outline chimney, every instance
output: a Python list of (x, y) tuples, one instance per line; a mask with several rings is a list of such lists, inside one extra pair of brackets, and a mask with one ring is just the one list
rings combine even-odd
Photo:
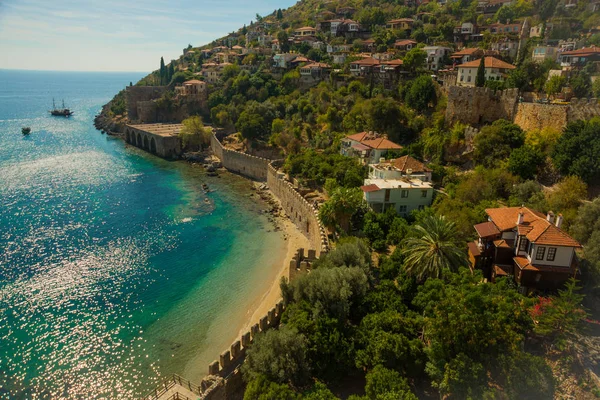
[(563, 221), (563, 216), (562, 214), (558, 214), (558, 216), (556, 220), (556, 227), (560, 229)]
[(524, 220), (524, 216), (523, 212), (519, 212), (518, 216), (517, 225), (519, 225), (523, 224)]
[(547, 214), (547, 221), (551, 224), (553, 224), (554, 223), (555, 215), (552, 211), (549, 211)]

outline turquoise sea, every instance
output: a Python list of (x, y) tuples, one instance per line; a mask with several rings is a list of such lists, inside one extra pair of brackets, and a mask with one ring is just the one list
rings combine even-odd
[[(262, 206), (249, 197), (249, 182), (236, 176), (206, 177), (201, 169), (182, 162), (166, 162), (94, 130), (92, 118), (114, 94), (143, 75), (134, 73), (87, 73), (0, 71), (0, 399), (129, 399), (139, 397), (153, 388), (162, 377), (176, 372), (198, 382), (211, 361), (234, 340), (248, 313), (248, 305), (260, 297), (274, 274), (273, 256), (286, 250), (281, 233), (275, 233), (262, 213)], [(66, 101), (75, 114), (71, 119), (51, 117), (48, 113), (53, 98)], [(205, 196), (200, 186), (204, 181), (215, 191)], [(33, 132), (27, 138), (21, 135), (21, 126), (30, 126)]]

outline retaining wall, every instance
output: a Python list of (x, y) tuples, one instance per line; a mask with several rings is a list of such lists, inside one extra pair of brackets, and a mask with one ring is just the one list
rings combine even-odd
[(446, 112), (446, 120), (452, 123), (457, 121), (471, 125), (480, 125), (486, 123), (490, 123), (498, 119), (504, 119), (512, 121), (516, 114), (519, 94), (517, 89), (508, 89), (501, 91), (494, 91), (488, 88), (476, 87), (466, 87), (452, 86), (448, 88), (448, 102)]
[(270, 160), (261, 157), (257, 157), (236, 151), (224, 148), (214, 134), (211, 137), (211, 147), (213, 154), (217, 156), (221, 161), (222, 165), (228, 170), (258, 181), (267, 182), (267, 170)]
[(273, 162), (268, 165), (267, 184), (272, 193), (278, 198), (285, 212), (292, 221), (309, 240), (313, 248), (317, 249), (319, 255), (328, 251), (329, 247), (328, 239), (325, 230), (318, 217), (318, 211), (316, 207), (304, 198), (292, 184), (284, 179), (284, 173), (279, 173), (275, 165), (278, 162)]
[(529, 103), (519, 103), (517, 113), (514, 122), (526, 131), (550, 127), (562, 130), (567, 124), (579, 120), (588, 120), (594, 117), (600, 116), (600, 105), (597, 99), (593, 98), (589, 100), (573, 98), (568, 105)]

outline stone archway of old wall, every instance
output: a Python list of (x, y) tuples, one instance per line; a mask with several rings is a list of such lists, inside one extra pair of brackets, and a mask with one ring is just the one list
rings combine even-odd
[(156, 141), (153, 135), (150, 140), (150, 151), (152, 154), (156, 154), (157, 152)]
[(126, 143), (130, 143), (130, 131), (131, 130), (127, 129), (125, 131), (125, 139)]
[(142, 146), (142, 140), (141, 135), (138, 131), (137, 135), (136, 144), (137, 147), (141, 148)]
[(143, 137), (143, 149), (148, 151), (149, 147), (148, 135), (144, 134)]

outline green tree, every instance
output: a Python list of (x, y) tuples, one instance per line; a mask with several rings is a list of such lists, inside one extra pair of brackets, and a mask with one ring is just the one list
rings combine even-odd
[(172, 79), (175, 74), (174, 68), (174, 64), (172, 61), (167, 68), (167, 72), (166, 83), (168, 84), (170, 83)]
[(423, 68), (425, 64), (425, 60), (427, 59), (427, 53), (420, 49), (415, 47), (407, 52), (403, 59), (403, 65), (410, 73), (414, 74), (422, 68)]
[(502, 355), (512, 358), (521, 355), (525, 334), (533, 326), (528, 313), (528, 300), (514, 289), (506, 279), (498, 279), (496, 283), (485, 282), (480, 271), (472, 272), (465, 268), (458, 273), (445, 274), (444, 280), (436, 279), (429, 279), (419, 287), (419, 292), (412, 302), (425, 318), (424, 341), (429, 344), (426, 350), (428, 360), (426, 371), (432, 380), (432, 384), (439, 389), (441, 397), (451, 394), (456, 398), (465, 399), (469, 398), (476, 399), (484, 398), (485, 390), (489, 383), (502, 379), (509, 372), (498, 368), (498, 357)]
[(244, 392), (244, 400), (300, 400), (301, 396), (293, 391), (288, 384), (280, 384), (270, 381), (263, 375), (258, 375), (249, 382)]
[(496, 166), (499, 161), (508, 158), (512, 150), (522, 146), (525, 140), (525, 134), (521, 128), (517, 125), (505, 120), (497, 120), (490, 125), (483, 127), (480, 132), (474, 139), (474, 149), (473, 158), (476, 163), (491, 167)]
[(160, 84), (163, 85), (164, 85), (166, 80), (166, 72), (165, 65), (163, 57), (161, 57), (160, 62), (160, 72), (159, 70)]
[(351, 228), (351, 220), (353, 215), (365, 208), (365, 203), (363, 199), (363, 191), (359, 188), (349, 188), (337, 187), (331, 195), (329, 200), (324, 203), (319, 210), (319, 217), (325, 226), (347, 233), (349, 233)]
[(405, 101), (409, 106), (418, 111), (423, 112), (435, 106), (437, 96), (434, 82), (430, 76), (425, 75), (421, 75), (410, 82), (405, 97)]
[(582, 71), (572, 76), (569, 80), (569, 85), (571, 88), (575, 97), (580, 98), (586, 98), (590, 94), (592, 85), (589, 75)]
[(371, 399), (380, 399), (380, 396), (388, 396), (386, 398), (400, 400), (418, 400), (417, 396), (411, 392), (410, 387), (406, 378), (402, 377), (397, 371), (391, 370), (379, 365), (377, 366), (366, 375), (366, 384), (365, 389), (367, 397)]
[(413, 225), (413, 229), (409, 238), (405, 240), (402, 252), (405, 258), (404, 263), (404, 268), (409, 274), (414, 275), (421, 281), (429, 277), (439, 277), (444, 270), (456, 270), (460, 267), (467, 265), (467, 261), (466, 252), (461, 248), (461, 244), (457, 240), (457, 234), (455, 224), (449, 221), (443, 216), (434, 215), (426, 218), (419, 223)]
[(561, 92), (566, 83), (566, 79), (562, 76), (558, 75), (553, 75), (547, 82), (544, 87), (545, 91), (547, 95), (552, 97)]
[(276, 13), (276, 18), (279, 20), (283, 19), (283, 13), (281, 9), (282, 8), (279, 8)]
[(600, 79), (598, 78), (596, 78), (593, 83), (592, 86), (592, 92), (594, 97), (599, 98), (600, 96)]
[(560, 349), (564, 348), (568, 345), (568, 341), (581, 329), (581, 321), (588, 316), (581, 304), (583, 300), (584, 296), (578, 292), (582, 289), (577, 286), (577, 281), (571, 277), (563, 290), (559, 290), (558, 296), (547, 298), (540, 298), (536, 305), (531, 308), (530, 313), (535, 322), (534, 331), (539, 335), (547, 338), (549, 343), (555, 345)]
[(543, 155), (537, 149), (527, 146), (523, 146), (516, 149), (511, 152), (508, 163), (508, 169), (513, 174), (519, 176), (525, 180), (529, 179), (533, 179), (536, 174), (539, 167), (543, 160)]
[(485, 72), (485, 57), (482, 57), (479, 64), (477, 71), (477, 74), (475, 80), (475, 86), (477, 87), (481, 87), (485, 86), (486, 81)]
[(558, 140), (552, 154), (552, 158), (555, 165), (561, 173), (575, 175), (580, 177), (585, 181), (590, 183), (600, 178), (600, 149), (600, 118), (594, 118), (588, 121), (577, 121), (569, 124), (565, 129), (563, 134)]
[(278, 31), (277, 38), (282, 53), (288, 53), (290, 50), (289, 37), (287, 33), (283, 30), (279, 32)]
[(318, 317), (325, 316), (345, 322), (355, 309), (359, 307), (368, 289), (367, 277), (363, 269), (356, 267), (336, 267), (332, 268), (319, 268), (312, 270), (310, 274), (301, 276), (288, 284), (282, 284), (281, 288), (284, 299), (298, 303), (306, 302), (311, 305), (313, 315)]
[(295, 385), (301, 385), (306, 382), (310, 376), (310, 367), (306, 358), (306, 338), (295, 330), (284, 325), (277, 330), (273, 329), (257, 335), (253, 344), (248, 350), (242, 369), (244, 379), (248, 382), (258, 379), (263, 376), (270, 381), (278, 383), (289, 383)]
[(393, 310), (386, 310), (382, 312), (367, 314), (361, 321), (357, 334), (358, 349), (356, 355), (356, 366), (365, 369), (370, 369), (379, 365), (401, 371), (406, 375), (417, 376), (424, 371), (425, 355), (423, 351), (423, 342), (417, 337), (422, 325), (418, 319), (409, 315), (405, 315)]
[(240, 115), (236, 124), (236, 127), (244, 138), (250, 140), (255, 140), (266, 136), (269, 134), (269, 130), (266, 124), (265, 118), (261, 114), (247, 110), (244, 110)]
[(182, 121), (183, 126), (179, 134), (182, 141), (183, 148), (192, 151), (197, 150), (202, 147), (210, 144), (210, 137), (212, 133), (211, 129), (204, 126), (201, 116), (193, 116)]

